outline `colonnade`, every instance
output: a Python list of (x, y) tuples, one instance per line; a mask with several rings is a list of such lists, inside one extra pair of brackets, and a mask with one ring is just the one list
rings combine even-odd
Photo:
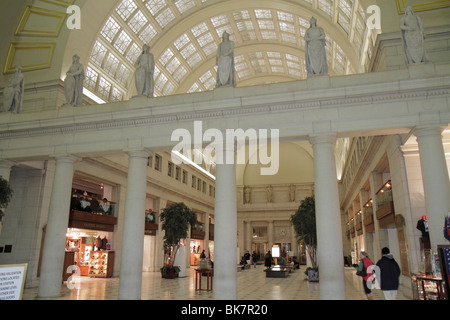
[[(320, 299), (345, 299), (342, 231), (340, 217), (340, 207), (334, 150), (336, 135), (332, 134), (309, 136), (314, 152), (314, 162), (318, 255), (320, 266)], [(142, 222), (142, 214), (145, 210), (146, 186), (146, 167), (149, 151), (143, 150), (127, 151), (129, 159), (120, 272), (119, 299), (141, 299), (143, 241), (145, 231)], [(215, 242), (214, 299), (219, 300), (237, 300), (237, 277), (236, 273), (237, 257), (236, 253), (237, 239), (236, 168), (235, 164), (218, 164), (216, 166), (215, 227)], [(61, 278), (57, 276), (63, 267), (65, 238), (70, 204), (70, 194), (76, 157), (72, 155), (53, 156), (56, 162), (42, 261), (39, 291), (39, 297), (46, 298), (60, 295), (61, 285)], [(418, 128), (413, 131), (418, 141), (432, 249), (436, 249), (441, 240), (443, 217), (448, 213), (450, 189), (448, 173), (442, 141), (442, 127), (430, 127)], [(5, 160), (0, 162), (0, 175), (8, 179), (13, 162)], [(234, 150), (230, 148), (224, 150), (227, 159), (234, 157)]]

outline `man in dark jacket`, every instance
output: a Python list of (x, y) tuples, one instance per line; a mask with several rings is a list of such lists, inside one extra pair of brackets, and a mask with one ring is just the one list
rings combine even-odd
[(391, 254), (389, 248), (385, 247), (382, 250), (382, 257), (376, 264), (380, 270), (380, 287), (384, 294), (386, 300), (396, 300), (397, 291), (399, 286), (399, 277), (401, 273), (399, 266)]

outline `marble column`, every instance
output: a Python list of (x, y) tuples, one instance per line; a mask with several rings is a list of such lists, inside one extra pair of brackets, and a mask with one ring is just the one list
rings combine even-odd
[(333, 135), (323, 135), (319, 136), (310, 137), (310, 141), (313, 145), (314, 159), (315, 197), (317, 240), (318, 241), (317, 250), (319, 263), (320, 291), (320, 298), (328, 300), (342, 300), (346, 299), (345, 288), (343, 258), (343, 248), (342, 231), (340, 217), (340, 210), (335, 160), (334, 149), (336, 137)]
[(243, 249), (245, 253), (247, 249), (250, 253), (252, 253), (252, 240), (253, 234), (252, 223), (248, 218), (246, 221), (246, 241), (245, 246)]
[(448, 214), (450, 206), (449, 203), (450, 195), (449, 178), (442, 138), (442, 128), (438, 127), (416, 128), (413, 133), (417, 138), (419, 149), (421, 166), (425, 197), (425, 201), (427, 212), (431, 248), (433, 252), (437, 252), (437, 245), (446, 243), (443, 235), (444, 217)]
[[(237, 233), (237, 213), (236, 190), (236, 167), (233, 161), (226, 161), (222, 164), (216, 164), (215, 220), (215, 238), (214, 243), (215, 247), (214, 274), (214, 300), (236, 300), (237, 298)], [(232, 159), (235, 155), (234, 148), (225, 146), (223, 159)]]
[(70, 209), (71, 192), (73, 176), (75, 157), (70, 155), (64, 155), (55, 157), (56, 161), (51, 197), (50, 200), (42, 259), (38, 297), (43, 298), (57, 297), (61, 295), (62, 276), (65, 252), (66, 235), (68, 224)]
[(271, 249), (274, 244), (274, 221), (272, 220), (268, 220), (268, 251), (271, 251)]
[(8, 181), (9, 181), (11, 169), (14, 164), (14, 162), (7, 160), (0, 160), (0, 177), (4, 177), (2, 178)]
[(145, 230), (145, 213), (147, 170), (147, 160), (150, 152), (140, 150), (128, 152), (129, 160), (128, 174), (125, 205), (123, 233), (121, 253), (120, 278), (119, 285), (119, 300), (137, 300), (141, 299), (141, 290), (144, 240)]

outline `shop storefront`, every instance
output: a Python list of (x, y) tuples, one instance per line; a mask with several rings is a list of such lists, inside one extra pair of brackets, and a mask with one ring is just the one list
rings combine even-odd
[[(112, 242), (117, 223), (116, 210), (116, 204), (109, 200), (113, 197), (114, 187), (98, 182), (75, 176), (73, 180), (71, 204), (66, 239), (65, 256), (63, 274), (63, 280), (67, 280), (73, 271), (79, 271), (80, 276), (99, 277), (112, 277), (114, 269), (114, 251)], [(73, 270), (75, 265), (78, 270)]]

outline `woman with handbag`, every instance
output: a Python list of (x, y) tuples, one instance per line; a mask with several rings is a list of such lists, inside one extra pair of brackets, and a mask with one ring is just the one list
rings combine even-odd
[(372, 261), (370, 260), (368, 255), (366, 252), (362, 251), (360, 254), (360, 263), (356, 273), (357, 275), (362, 277), (363, 279), (363, 288), (368, 300), (373, 300), (373, 296), (371, 290), (367, 285), (367, 281), (372, 275), (372, 271), (368, 271), (369, 266), (373, 265)]

